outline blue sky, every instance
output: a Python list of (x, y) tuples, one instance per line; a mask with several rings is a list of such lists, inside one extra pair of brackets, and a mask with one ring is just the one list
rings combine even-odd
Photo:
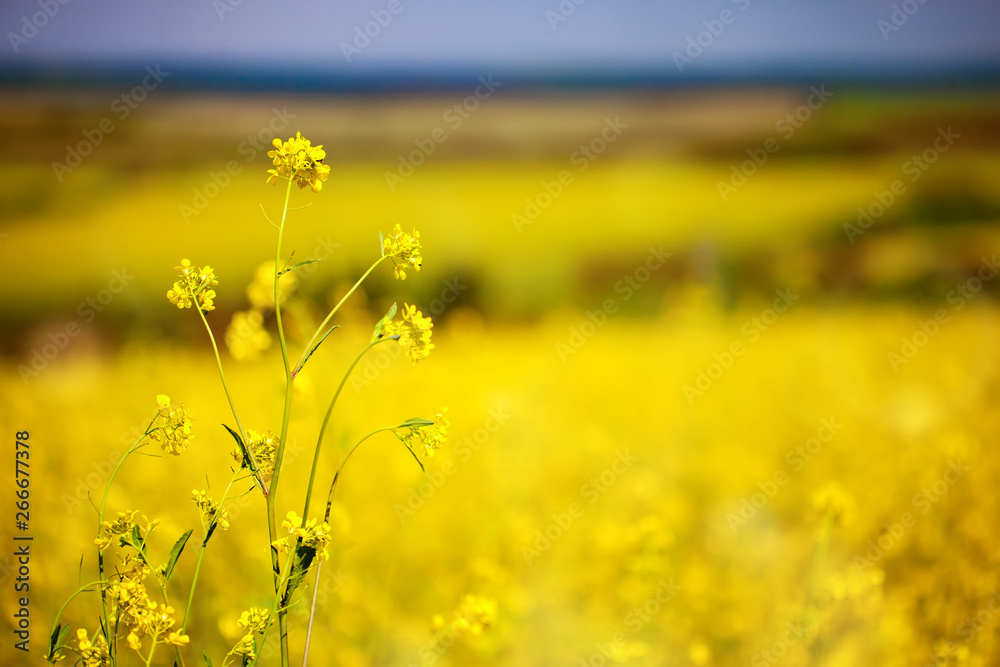
[[(676, 2), (589, 0), (562, 0), (562, 5), (573, 10), (556, 23), (561, 0), (486, 2), (474, 0), (365, 0), (348, 2), (236, 0), (110, 1), (76, 0), (5, 0), (0, 15), (5, 42), (0, 49), (0, 64), (8, 67), (17, 63), (103, 61), (144, 64), (170, 59), (225, 64), (273, 64), (343, 70), (361, 66), (446, 68), (463, 66), (540, 69), (561, 68), (674, 68), (674, 53), (684, 51), (688, 38), (706, 30), (705, 21), (722, 32), (701, 38), (708, 44), (691, 68), (737, 68), (758, 63), (815, 63), (831, 67), (878, 68), (907, 66), (946, 66), (974, 60), (1000, 63), (1000, 3), (986, 0), (887, 0), (722, 0)], [(345, 56), (343, 43), (352, 44), (356, 29), (373, 20), (373, 10), (387, 23), (367, 45)], [(42, 4), (59, 10), (33, 36), (25, 38), (24, 20), (42, 11)], [(877, 22), (892, 20), (893, 6), (909, 8), (913, 14), (897, 13), (898, 30), (886, 33)], [(716, 21), (727, 10), (728, 26)], [(386, 11), (393, 2), (398, 14)]]

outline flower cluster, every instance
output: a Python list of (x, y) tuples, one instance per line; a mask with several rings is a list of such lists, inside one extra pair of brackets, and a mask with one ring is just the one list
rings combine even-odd
[[(245, 434), (247, 439), (246, 446), (249, 453), (252, 457), (260, 475), (265, 481), (269, 481), (273, 475), (279, 441), (278, 437), (269, 430), (261, 433), (251, 429), (247, 429)], [(251, 468), (251, 462), (244, 459), (242, 451), (237, 447), (231, 453), (240, 467)]]
[(133, 650), (140, 651), (142, 647), (142, 639), (147, 636), (152, 638), (155, 643), (182, 646), (188, 644), (189, 638), (174, 628), (176, 621), (173, 607), (158, 603), (150, 598), (143, 581), (150, 572), (150, 568), (139, 555), (126, 555), (117, 573), (119, 580), (110, 584), (107, 590), (107, 597), (111, 604), (118, 625), (122, 625), (129, 629), (127, 640), (128, 644)]
[(497, 609), (496, 600), (477, 595), (466, 595), (455, 614), (456, 618), (452, 625), (453, 629), (459, 634), (470, 633), (476, 635), (481, 634), (483, 630), (490, 627), (496, 620)]
[(256, 657), (256, 649), (255, 634), (262, 635), (270, 623), (270, 610), (261, 608), (252, 607), (242, 613), (238, 622), (238, 627), (245, 633), (239, 641), (227, 655), (237, 657), (247, 661), (253, 661)]
[(440, 448), (447, 436), (447, 430), (450, 424), (446, 417), (447, 407), (443, 407), (431, 424), (410, 425), (395, 429), (392, 432), (412, 451), (416, 452), (421, 447), (428, 458), (433, 457), (436, 450)]
[(219, 283), (212, 267), (208, 266), (201, 267), (196, 270), (188, 259), (182, 259), (180, 266), (174, 267), (180, 271), (179, 279), (167, 293), (167, 298), (180, 309), (189, 308), (196, 302), (202, 311), (207, 312), (214, 309), (213, 300), (216, 294), (212, 287)]
[(85, 629), (81, 628), (77, 630), (78, 653), (85, 667), (103, 667), (111, 664), (107, 642), (100, 632), (96, 633), (92, 641), (88, 633)]
[(145, 535), (159, 524), (158, 520), (150, 522), (144, 514), (140, 523), (135, 521), (138, 510), (128, 512), (119, 512), (116, 520), (112, 522), (104, 521), (100, 536), (93, 541), (102, 551), (107, 549), (117, 538), (131, 538), (134, 528), (138, 528), (141, 535)]
[(303, 519), (293, 511), (289, 511), (286, 518), (282, 523), (282, 527), (289, 532), (291, 537), (285, 537), (275, 540), (271, 545), (284, 553), (290, 552), (295, 538), (301, 539), (302, 545), (313, 549), (325, 560), (330, 560), (327, 548), (331, 540), (331, 527), (325, 522), (319, 524), (317, 518), (309, 519), (303, 526)]
[(203, 527), (207, 531), (212, 524), (216, 523), (220, 529), (227, 530), (230, 525), (228, 518), (228, 511), (224, 510), (220, 510), (219, 504), (214, 502), (212, 498), (208, 496), (206, 491), (192, 490), (192, 500), (196, 505), (200, 511)]
[(327, 157), (322, 145), (313, 147), (308, 139), (303, 138), (299, 131), (294, 138), (282, 143), (278, 138), (273, 140), (274, 150), (268, 152), (268, 156), (273, 159), (274, 168), (268, 170), (268, 184), (275, 184), (279, 178), (293, 179), (300, 189), (309, 185), (314, 192), (319, 192), (322, 188), (322, 182), (326, 180), (330, 172), (330, 167), (321, 163)]
[(401, 320), (385, 322), (382, 328), (382, 337), (398, 337), (399, 344), (405, 348), (413, 363), (427, 357), (435, 345), (431, 342), (432, 328), (433, 324), (431, 318), (423, 316), (421, 312), (414, 306), (404, 304)]
[(177, 456), (183, 452), (194, 436), (191, 434), (192, 420), (186, 409), (183, 405), (173, 405), (168, 395), (157, 395), (157, 401), (159, 408), (149, 432), (150, 438), (161, 446), (163, 451)]
[(421, 248), (419, 240), (419, 232), (415, 230), (412, 235), (402, 231), (400, 224), (395, 224), (392, 236), (383, 240), (383, 255), (390, 258), (394, 265), (394, 274), (397, 279), (405, 280), (407, 270), (419, 271), (422, 263)]

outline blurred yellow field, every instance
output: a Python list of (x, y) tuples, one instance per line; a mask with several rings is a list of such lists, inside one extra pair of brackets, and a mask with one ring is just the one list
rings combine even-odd
[[(988, 116), (997, 112), (994, 98), (954, 99), (945, 108), (852, 96), (800, 132), (727, 200), (717, 187), (802, 96), (775, 91), (747, 97), (744, 123), (709, 116), (715, 97), (687, 105), (668, 99), (519, 100), (468, 121), (470, 141), (488, 144), (523, 117), (522, 144), (488, 160), (444, 151), (392, 190), (385, 177), (415, 137), (430, 132), (446, 101), (429, 97), (397, 132), (344, 140), (348, 158), (336, 159), (337, 143), (309, 129), (330, 154), (331, 174), (319, 194), (293, 188), (282, 259), (322, 261), (296, 268), (297, 290), (281, 306), (293, 363), (322, 319), (380, 254), (380, 233), (393, 243), (419, 229), (424, 265), (400, 281), (381, 265), (335, 316), (336, 329), (297, 374), (275, 515), (301, 511), (321, 421), (342, 377), (392, 304), (414, 304), (434, 320), (433, 351), (416, 365), (396, 343), (374, 347), (345, 380), (319, 459), (312, 513), (322, 512), (331, 480), (353, 445), (374, 429), (447, 410), (447, 441), (421, 470), (393, 432), (372, 436), (343, 469), (330, 512), (329, 555), (317, 587), (314, 567), (287, 609), (292, 665), (301, 663), (311, 600), (317, 600), (310, 659), (320, 665), (992, 665), (1000, 660), (995, 631), (1000, 601), (994, 524), (998, 509), (995, 406), (1000, 379), (996, 271), (999, 155)], [(238, 431), (197, 309), (178, 309), (168, 298), (182, 257), (215, 270), (214, 308), (203, 313), (219, 344), (226, 379), (247, 431), (281, 430), (286, 383), (271, 293), (247, 295), (256, 272), (273, 277), (274, 247), (284, 188), (265, 185), (267, 158), (243, 161), (239, 140), (269, 117), (271, 101), (250, 98), (228, 126), (191, 99), (170, 99), (56, 186), (47, 166), (15, 154), (5, 164), (4, 204), (13, 213), (0, 241), (5, 265), (0, 428), (9, 440), (30, 431), (32, 656), (41, 664), (55, 616), (72, 591), (95, 579), (99, 503), (112, 470), (168, 400), (191, 411), (193, 438), (177, 458), (152, 443), (124, 462), (107, 498), (106, 521), (131, 510), (159, 522), (146, 544), (153, 569), (165, 561), (178, 535), (194, 532), (162, 592), (147, 578), (148, 593), (183, 615), (201, 541), (212, 526), (184, 644), (159, 651), (152, 663), (242, 664), (231, 651), (249, 634), (240, 613), (275, 603), (266, 503), (248, 473), (232, 488), (223, 531), (200, 515), (191, 490), (220, 498), (245, 461), (223, 424)], [(965, 135), (853, 238), (848, 230), (930, 144), (950, 116)], [(609, 107), (635, 111), (636, 126), (583, 172), (570, 160), (575, 147), (599, 134)], [(345, 102), (320, 122), (323, 101), (302, 101), (301, 126), (339, 127), (366, 114), (405, 115), (391, 102)], [(73, 664), (79, 626), (97, 643), (100, 595), (89, 589), (65, 608), (67, 664)], [(256, 299), (265, 301), (261, 353), (226, 328)], [(258, 648), (259, 664), (278, 664), (277, 625)], [(39, 120), (52, 160), (61, 158), (63, 134)], [(143, 664), (151, 645), (131, 653), (122, 632), (119, 664)], [(17, 554), (0, 558), (5, 587), (18, 577)], [(148, 162), (124, 149), (148, 132)], [(0, 663), (15, 664), (24, 657), (8, 642), (0, 646)], [(34, 116), (7, 110), (4, 123), (22, 129)], [(191, 144), (183, 145), (179, 128), (199, 117)], [(24, 605), (5, 595), (2, 612), (9, 619)], [(5, 520), (2, 536), (13, 544), (15, 523)], [(218, 194), (195, 206), (212, 181)]]

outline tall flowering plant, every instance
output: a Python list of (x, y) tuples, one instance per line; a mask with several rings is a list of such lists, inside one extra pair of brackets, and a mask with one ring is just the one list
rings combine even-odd
[[(192, 418), (187, 408), (164, 395), (156, 397), (157, 411), (143, 434), (130, 447), (109, 476), (98, 511), (96, 538), (97, 578), (74, 591), (54, 619), (46, 659), (55, 664), (74, 652), (82, 665), (95, 667), (135, 662), (151, 666), (158, 653), (182, 665), (190, 643), (188, 629), (202, 564), (214, 533), (230, 528), (227, 506), (234, 489), (249, 482), (265, 498), (273, 590), (272, 604), (267, 608), (250, 607), (236, 622), (243, 635), (223, 659), (223, 665), (254, 666), (260, 659), (261, 648), (275, 626), (279, 634), (281, 667), (289, 665), (289, 636), (287, 612), (295, 594), (311, 575), (318, 584), (331, 544), (331, 499), (346, 462), (365, 441), (379, 433), (393, 432), (423, 470), (420, 456), (432, 457), (447, 435), (446, 407), (431, 419), (416, 418), (375, 429), (350, 448), (330, 482), (325, 514), (310, 513), (321, 450), (336, 402), (351, 372), (367, 352), (378, 345), (395, 341), (415, 364), (432, 351), (432, 321), (413, 306), (393, 307), (376, 325), (371, 338), (346, 371), (327, 407), (314, 450), (302, 514), (290, 509), (279, 517), (278, 501), (296, 377), (336, 327), (330, 325), (339, 310), (377, 267), (390, 262), (396, 279), (405, 280), (408, 271), (420, 271), (422, 260), (419, 232), (407, 233), (398, 224), (381, 243), (381, 254), (324, 318), (293, 363), (282, 317), (282, 307), (297, 285), (296, 271), (313, 260), (291, 264), (281, 251), (293, 184), (319, 194), (330, 173), (324, 149), (298, 134), (286, 141), (274, 140), (267, 183), (285, 183), (285, 197), (278, 229), (274, 261), (261, 267), (248, 291), (253, 309), (235, 314), (225, 336), (234, 359), (254, 358), (272, 342), (264, 326), (265, 313), (273, 312), (285, 377), (283, 414), (278, 432), (246, 428), (228, 384), (210, 318), (219, 281), (214, 269), (182, 259), (166, 299), (178, 308), (196, 311), (208, 335), (234, 424), (225, 426), (234, 442), (232, 474), (223, 494), (216, 501), (207, 490), (194, 489), (190, 497), (200, 516), (201, 538), (183, 612), (169, 600), (167, 585), (194, 532), (194, 528), (177, 537), (168, 553), (158, 555), (150, 538), (159, 523), (140, 516), (138, 510), (118, 511), (114, 520), (105, 519), (109, 488), (130, 456), (157, 445), (163, 453), (179, 457), (193, 441)], [(69, 623), (62, 623), (63, 614), (83, 593), (96, 592), (97, 629), (78, 628), (71, 640)], [(315, 604), (314, 596), (303, 644), (303, 664), (307, 664)]]

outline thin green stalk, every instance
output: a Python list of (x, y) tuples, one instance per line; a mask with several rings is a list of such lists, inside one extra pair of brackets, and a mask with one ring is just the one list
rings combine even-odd
[(152, 663), (153, 656), (158, 642), (154, 636), (151, 646), (150, 650), (149, 655), (145, 662), (146, 666), (149, 667)]
[(368, 344), (354, 360), (344, 375), (332, 399), (324, 417), (318, 437), (308, 484), (302, 517), (304, 523), (308, 518), (308, 513), (320, 455), (321, 448), (324, 436), (335, 405), (344, 386), (351, 373), (364, 355), (377, 344), (392, 340), (394, 338), (381, 338)]
[(213, 532), (213, 528), (217, 523), (222, 513), (224, 504), (226, 501), (234, 483), (242, 469), (238, 469), (231, 478), (226, 490), (218, 504), (218, 511), (212, 522), (206, 529), (206, 536), (203, 540), (198, 555), (183, 619), (180, 628), (182, 635), (185, 630), (193, 602), (194, 595), (197, 584), (204, 555), (206, 551), (209, 537)]
[[(100, 538), (103, 527), (105, 509), (111, 486), (122, 465), (129, 456), (139, 448), (140, 444), (150, 433), (156, 417), (154, 416), (144, 433), (134, 442), (126, 453), (116, 464), (106, 484), (99, 511), (97, 526), (97, 538)], [(100, 594), (101, 610), (105, 631), (105, 638), (108, 642), (110, 647), (114, 642), (110, 634), (110, 619), (107, 612), (106, 591), (102, 588)], [(98, 567), (100, 580), (105, 581), (103, 552), (98, 546)]]
[[(289, 576), (292, 564), (294, 560), (294, 546), (286, 559), (285, 566), (279, 577), (279, 586), (275, 596), (261, 640), (260, 647), (264, 647), (275, 614), (278, 614), (279, 618), (285, 613), (284, 609), (279, 610), (282, 594), (282, 588)], [(249, 667), (254, 667), (259, 659), (262, 651), (258, 650), (256, 655)]]
[[(245, 444), (249, 442), (238, 414), (225, 377), (220, 354), (212, 331), (202, 310), (196, 306), (210, 339), (219, 371), (223, 387), (233, 415), (238, 427), (239, 433)], [(269, 496), (269, 490), (263, 479), (255, 476), (256, 480), (265, 496)], [(259, 467), (254, 459), (253, 454), (248, 450), (255, 470), (259, 470)]]
[[(49, 632), (49, 637), (53, 636), (63, 613), (70, 603), (80, 594), (87, 591), (91, 586), (100, 585), (106, 583), (103, 579), (86, 584), (78, 588), (63, 604), (55, 616)], [(60, 647), (54, 647), (57, 649)], [(103, 586), (101, 590), (103, 591)]]
[(382, 256), (375, 262), (334, 307), (315, 331), (312, 337), (304, 349), (302, 356), (296, 364), (293, 376), (297, 374), (301, 369), (305, 361), (305, 356), (312, 348), (316, 341), (323, 333), (327, 325), (339, 309), (379, 264), (388, 257)]
[[(381, 432), (394, 430), (395, 427), (383, 427), (372, 432), (365, 436), (353, 446), (336, 472), (333, 479), (328, 496), (324, 518), (325, 523), (329, 521), (331, 511), (333, 494), (338, 480), (348, 460), (364, 441), (376, 434)], [(318, 593), (322, 570), (322, 561), (318, 561), (314, 587), (314, 591), (311, 603), (302, 663), (303, 667), (307, 667), (311, 641), (311, 637)]]
[[(286, 189), (281, 222), (279, 229), (276, 250), (274, 288), (274, 306), (280, 346), (285, 374), (286, 385), (281, 428), (271, 484), (272, 492), (267, 498), (266, 508), (270, 545), (276, 540), (275, 501), (289, 425), (292, 399), (293, 381), (294, 377), (291, 371), (281, 314), (279, 298), (279, 278), (283, 233), (286, 222), (292, 182), (290, 177)], [(281, 667), (288, 667), (287, 620), (283, 612), (279, 617), (281, 648)], [(272, 547), (272, 567), (276, 596), (280, 590), (279, 563), (277, 551)]]

